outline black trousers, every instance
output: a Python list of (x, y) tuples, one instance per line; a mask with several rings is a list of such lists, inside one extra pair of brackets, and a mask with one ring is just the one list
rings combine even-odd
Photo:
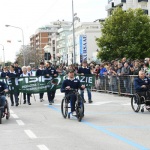
[(25, 93), (23, 93), (23, 98), (25, 102), (26, 100), (26, 94), (27, 96), (27, 100), (29, 104), (30, 102), (30, 98), (31, 94)]
[(14, 97), (15, 99), (15, 103), (18, 104), (18, 93), (14, 92), (16, 93), (10, 93), (10, 96), (11, 104), (14, 104)]
[(39, 94), (40, 99), (44, 99), (43, 98), (44, 93), (39, 93)]
[(47, 92), (48, 100), (50, 102), (52, 102), (54, 100), (55, 96), (56, 90), (52, 91)]

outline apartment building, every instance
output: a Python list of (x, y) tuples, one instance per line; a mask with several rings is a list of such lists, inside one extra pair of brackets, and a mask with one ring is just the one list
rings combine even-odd
[(142, 10), (146, 13), (144, 14), (150, 15), (150, 1), (146, 0), (108, 0), (108, 4), (106, 5), (105, 9), (108, 13), (108, 16), (111, 15), (112, 11), (114, 8), (120, 6), (118, 7), (123, 7), (121, 8), (125, 11), (130, 8), (134, 9), (139, 8), (144, 9)]
[(69, 34), (70, 36), (71, 30), (70, 32), (71, 23), (67, 23), (69, 24), (63, 27), (58, 30), (58, 36), (56, 40), (57, 44), (57, 51), (59, 52), (60, 56), (61, 56), (59, 61), (62, 63), (63, 63), (67, 64), (68, 60), (67, 62), (68, 57), (67, 52), (68, 54), (68, 48), (67, 46), (68, 38), (67, 38)]
[[(30, 37), (30, 45), (32, 50), (36, 50), (36, 51), (40, 56), (41, 60), (44, 60), (44, 50), (45, 48), (47, 52), (47, 47), (49, 47), (49, 51), (51, 55), (51, 59), (50, 61), (55, 64), (61, 59), (62, 62), (63, 55), (65, 53), (62, 53), (65, 43), (67, 43), (65, 38), (67, 34), (67, 28), (71, 26), (71, 22), (65, 21), (64, 20), (60, 21), (59, 20), (57, 21), (51, 22), (50, 25), (44, 26), (46, 27), (42, 27), (36, 30), (35, 34)], [(57, 56), (60, 55), (60, 58)], [(64, 45), (62, 44), (63, 42), (64, 44)], [(64, 58), (66, 59), (65, 56)], [(66, 41), (63, 41), (64, 40)]]
[[(52, 44), (52, 35), (53, 33), (57, 33), (57, 31), (60, 27), (61, 26), (54, 22), (51, 22), (50, 25), (47, 25), (43, 27), (38, 28), (35, 33), (36, 34), (33, 34), (30, 38), (30, 42), (31, 50), (35, 50), (38, 55), (40, 55), (41, 60), (44, 60), (44, 47), (47, 45), (49, 45), (51, 48)], [(52, 53), (52, 51), (50, 48), (50, 53)]]
[[(101, 36), (101, 26), (99, 22), (81, 22), (78, 20), (76, 21), (75, 22), (75, 62), (79, 64), (84, 60), (87, 60), (89, 62), (93, 61), (95, 59), (93, 57), (97, 49), (99, 49), (97, 45), (95, 40)], [(68, 58), (68, 64), (72, 64), (74, 59), (73, 39), (73, 31), (72, 33), (73, 27), (70, 28), (71, 33), (72, 34), (68, 35), (68, 54), (67, 52)]]

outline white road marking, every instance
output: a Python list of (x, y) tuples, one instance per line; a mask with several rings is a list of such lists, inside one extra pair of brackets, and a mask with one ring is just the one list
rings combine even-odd
[(10, 114), (13, 114), (14, 113), (11, 109), (10, 112)]
[(88, 104), (89, 103), (86, 104), (85, 102), (85, 105), (100, 105), (107, 104), (112, 102), (114, 101), (107, 101), (105, 102), (95, 102)]
[(37, 145), (37, 147), (41, 150), (50, 150), (44, 145)]
[(127, 104), (123, 104), (121, 105), (127, 106), (131, 105), (131, 103), (125, 103)]
[(21, 120), (17, 120), (15, 121), (19, 124), (18, 125), (22, 126), (25, 125), (23, 121)]
[(37, 138), (35, 134), (30, 130), (24, 130), (24, 131), (29, 137), (29, 138), (33, 139)]
[(15, 118), (20, 118), (15, 114), (11, 114), (12, 117)]
[[(112, 102), (114, 101), (107, 101), (103, 102), (95, 102), (88, 104), (90, 103), (84, 103), (84, 105), (100, 105), (107, 104)], [(57, 105), (58, 106), (62, 104), (60, 103), (55, 103), (51, 105)], [(43, 104), (46, 105), (50, 105), (48, 104)]]

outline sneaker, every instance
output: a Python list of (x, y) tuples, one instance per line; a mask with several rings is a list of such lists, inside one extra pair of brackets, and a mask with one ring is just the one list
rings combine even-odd
[(52, 102), (50, 100), (49, 105), (52, 105)]
[(15, 105), (18, 106), (20, 104), (18, 103)]
[(92, 103), (94, 101), (90, 100), (89, 99), (89, 103)]
[(76, 111), (73, 111), (72, 114), (74, 116), (76, 116)]
[(83, 102), (86, 103), (85, 99), (84, 98)]
[(40, 103), (41, 102), (45, 101), (42, 99), (44, 98), (40, 99)]
[(31, 103), (28, 103), (28, 105), (31, 105)]

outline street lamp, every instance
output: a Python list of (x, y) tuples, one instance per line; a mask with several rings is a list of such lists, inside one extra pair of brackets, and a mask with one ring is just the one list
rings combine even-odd
[(5, 64), (5, 58), (4, 49), (4, 45), (0, 44), (3, 48), (3, 60), (4, 62), (3, 67)]
[(74, 5), (73, 0), (72, 1), (72, 18), (73, 32), (73, 62), (76, 63), (75, 52), (75, 30), (74, 25), (75, 17), (73, 17), (77, 14), (74, 14)]
[(15, 28), (20, 29), (22, 33), (22, 37), (23, 47), (23, 63), (25, 67), (25, 61), (24, 48), (24, 33), (22, 28), (10, 25), (4, 25), (7, 27), (11, 27)]

